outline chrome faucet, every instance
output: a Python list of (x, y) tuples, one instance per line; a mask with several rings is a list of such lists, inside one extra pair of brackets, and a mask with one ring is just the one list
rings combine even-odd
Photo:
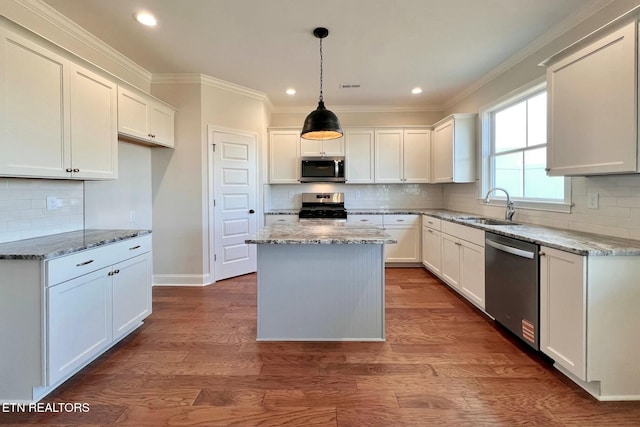
[(490, 200), (490, 193), (491, 193), (497, 190), (503, 191), (506, 195), (507, 199), (505, 215), (505, 221), (512, 221), (513, 215), (515, 214), (515, 210), (513, 200), (512, 202), (508, 193), (505, 189), (497, 187), (489, 189), (486, 194), (484, 202), (486, 204), (488, 204)]

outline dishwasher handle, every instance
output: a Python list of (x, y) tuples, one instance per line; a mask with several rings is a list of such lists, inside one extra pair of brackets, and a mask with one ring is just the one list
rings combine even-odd
[(499, 250), (518, 256), (530, 259), (534, 259), (535, 255), (535, 252), (528, 251), (506, 245), (487, 239), (485, 243)]

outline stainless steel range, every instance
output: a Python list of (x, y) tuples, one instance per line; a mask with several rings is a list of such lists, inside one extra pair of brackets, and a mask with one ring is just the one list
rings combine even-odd
[(311, 220), (336, 221), (345, 222), (347, 218), (347, 212), (344, 206), (344, 193), (302, 193), (302, 206), (299, 212), (299, 217), (300, 221)]

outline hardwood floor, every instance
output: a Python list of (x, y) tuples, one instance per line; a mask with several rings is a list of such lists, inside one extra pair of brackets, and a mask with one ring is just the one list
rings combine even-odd
[(640, 402), (599, 402), (554, 370), (546, 359), (527, 349), (423, 269), (416, 268), (386, 269), (386, 343), (347, 343), (256, 342), (256, 276), (252, 274), (220, 282), (205, 288), (153, 288), (153, 313), (145, 325), (45, 398), (43, 403), (89, 403), (87, 413), (0, 413), (0, 424), (33, 425), (215, 426), (219, 425), (372, 426), (503, 426), (526, 425), (553, 426), (640, 426)]

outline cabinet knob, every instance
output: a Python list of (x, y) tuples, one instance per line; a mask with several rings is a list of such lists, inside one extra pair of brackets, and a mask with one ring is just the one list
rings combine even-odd
[(114, 274), (117, 274), (121, 272), (119, 271), (121, 270), (117, 269), (115, 271), (114, 269)]
[(548, 172), (552, 169), (549, 168), (545, 168), (545, 171)]
[(114, 274), (111, 270), (109, 273), (108, 271), (108, 276), (113, 276)]
[(546, 256), (546, 253), (542, 251), (540, 251), (539, 254), (539, 256), (544, 257), (542, 256)]
[(147, 136), (150, 138), (154, 137), (153, 136), (153, 135), (149, 133)]
[(255, 212), (255, 210), (254, 209), (250, 209), (249, 212), (249, 214), (254, 214)]
[(75, 168), (74, 167), (73, 172), (77, 173), (81, 171), (77, 168)]
[(66, 168), (65, 170), (66, 172), (71, 173), (73, 170), (70, 168)]

